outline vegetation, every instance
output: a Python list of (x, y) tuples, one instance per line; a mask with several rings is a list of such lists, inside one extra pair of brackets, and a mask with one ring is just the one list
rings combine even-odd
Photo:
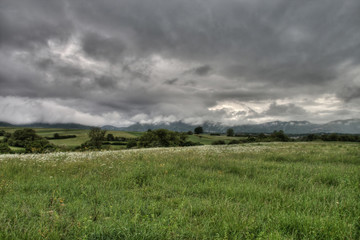
[(301, 143), (290, 143), (259, 143), (231, 146), (205, 146), (186, 148), (137, 149), (136, 150), (76, 153), (56, 153), (33, 155), (0, 155), (0, 198), (2, 206), (0, 212), (0, 239), (321, 239), (360, 239), (360, 190), (359, 186), (360, 174), (360, 151), (358, 143), (315, 142)]
[(233, 134), (235, 134), (233, 129), (232, 128), (228, 128), (230, 129), (227, 129), (227, 136), (231, 136), (231, 137), (235, 135)]
[(0, 153), (4, 154), (5, 153), (11, 153), (11, 149), (9, 148), (8, 144), (4, 142), (0, 142)]
[[(220, 144), (240, 144), (256, 142), (291, 141), (339, 141), (360, 142), (360, 135), (348, 134), (322, 134), (296, 135), (287, 135), (282, 131), (276, 131), (271, 134), (242, 134), (238, 133), (234, 136), (228, 136), (220, 133), (198, 134), (192, 134), (192, 130), (186, 133), (186, 142), (178, 146), (184, 146)], [(34, 133), (38, 136), (33, 139), (43, 138), (48, 140), (36, 145), (44, 145), (49, 147), (47, 148), (41, 147), (39, 152), (62, 151), (96, 150), (93, 144), (89, 144), (89, 130), (67, 129), (36, 128), (25, 131), (33, 132), (30, 135), (31, 137)], [(128, 148), (141, 147), (137, 145), (139, 138), (146, 133), (142, 132), (133, 132), (111, 131), (107, 131), (102, 142), (101, 149), (119, 150)], [(30, 145), (26, 151), (25, 144), (15, 143), (12, 134), (19, 130), (25, 130), (21, 128), (1, 127), (0, 132), (0, 142), (7, 142), (12, 153), (32, 153)], [(7, 141), (10, 140), (10, 145)]]
[(17, 130), (12, 134), (8, 133), (3, 134), (5, 137), (3, 141), (8, 145), (14, 147), (19, 147), (24, 148), (26, 153), (38, 153), (51, 152), (56, 150), (56, 147), (47, 140), (44, 138), (36, 134), (36, 132), (32, 129), (25, 128), (27, 129)]
[(187, 141), (188, 134), (184, 133), (180, 133), (171, 131), (164, 129), (157, 129), (159, 130), (154, 130), (146, 132), (145, 134), (140, 137), (137, 143), (137, 146), (146, 148), (151, 147), (166, 147), (187, 146), (192, 146), (197, 144), (190, 142), (192, 141)]
[(101, 130), (101, 128), (96, 127), (91, 129), (90, 130), (88, 134), (88, 135), (90, 139), (81, 145), (81, 148), (84, 149), (97, 150), (101, 150), (102, 148), (103, 141), (105, 141), (105, 138), (106, 130)]
[(197, 126), (194, 130), (195, 135), (196, 134), (200, 134), (204, 133), (204, 131), (202, 127), (200, 125), (198, 128)]
[(349, 134), (339, 134), (333, 133), (331, 134), (321, 134), (323, 135), (317, 134), (310, 134), (306, 136), (301, 138), (301, 140), (306, 141), (316, 141), (320, 140), (325, 141), (333, 141), (352, 142), (360, 142), (360, 137), (359, 135)]
[(74, 135), (61, 135), (58, 133), (54, 133), (53, 137), (45, 137), (46, 139), (51, 140), (66, 139), (72, 138), (76, 138), (78, 136)]

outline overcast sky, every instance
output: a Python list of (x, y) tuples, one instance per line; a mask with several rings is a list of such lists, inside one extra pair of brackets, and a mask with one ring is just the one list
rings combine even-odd
[(230, 124), (259, 123), (277, 120), (306, 120), (317, 123), (339, 119), (360, 118), (360, 0), (354, 0), (136, 0), (0, 0), (0, 121), (15, 123), (29, 123), (33, 122), (60, 123), (72, 122), (91, 125), (105, 125), (126, 126), (136, 122), (147, 123), (182, 121), (198, 124), (208, 120)]

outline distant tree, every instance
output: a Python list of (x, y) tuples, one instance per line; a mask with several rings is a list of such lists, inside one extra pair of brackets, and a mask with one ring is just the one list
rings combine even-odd
[(275, 141), (281, 141), (285, 142), (290, 141), (290, 138), (285, 134), (283, 130), (279, 130), (281, 131), (275, 131), (271, 134), (271, 138)]
[(138, 142), (138, 146), (141, 147), (169, 147), (180, 146), (184, 146), (185, 142), (186, 142), (187, 134), (185, 133), (179, 133), (164, 129), (156, 129), (158, 130), (154, 130), (147, 132), (140, 137)]
[(265, 139), (266, 137), (267, 136), (263, 133), (260, 133), (258, 136), (259, 139)]
[(202, 127), (200, 125), (198, 128), (197, 126), (194, 130), (194, 133), (197, 134), (202, 134), (204, 132)]
[(106, 140), (109, 141), (114, 141), (115, 139), (114, 135), (110, 133), (108, 134), (107, 135)]
[(234, 136), (234, 130), (232, 128), (228, 128), (230, 129), (227, 129), (227, 136), (232, 136), (230, 137)]
[(0, 130), (0, 136), (4, 136), (6, 132), (4, 130)]
[(193, 132), (192, 131), (188, 131), (187, 134), (189, 135), (193, 135)]
[(96, 128), (91, 128), (88, 134), (90, 140), (89, 140), (80, 146), (83, 148), (94, 149), (101, 150), (102, 148), (102, 144), (105, 139), (106, 130), (101, 130), (101, 128), (95, 127)]
[(7, 141), (8, 145), (17, 147), (21, 147), (25, 148), (25, 152), (28, 153), (39, 153), (55, 151), (56, 149), (55, 145), (51, 144), (48, 140), (36, 134), (35, 130), (27, 128), (21, 130), (17, 130), (11, 135), (7, 138)]
[(58, 133), (54, 133), (53, 138), (55, 139), (59, 139), (60, 138), (60, 134)]
[(126, 147), (128, 148), (132, 148), (137, 146), (137, 140), (135, 139), (130, 139), (127, 143)]

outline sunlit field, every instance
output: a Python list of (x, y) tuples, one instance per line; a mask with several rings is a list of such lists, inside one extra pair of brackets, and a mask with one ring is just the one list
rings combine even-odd
[(224, 146), (205, 146), (182, 148), (167, 148), (93, 152), (78, 152), (25, 155), (0, 155), (0, 239), (325, 239), (360, 239), (360, 145), (353, 143), (261, 143)]

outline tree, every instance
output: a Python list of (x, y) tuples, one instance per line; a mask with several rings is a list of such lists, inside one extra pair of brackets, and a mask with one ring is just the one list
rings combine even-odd
[(26, 153), (39, 153), (48, 152), (56, 150), (56, 147), (52, 144), (46, 139), (36, 134), (35, 130), (28, 128), (20, 130), (16, 130), (7, 140), (7, 142), (10, 146), (21, 147), (25, 148)]
[(106, 137), (107, 141), (114, 141), (115, 139), (114, 135), (110, 133), (106, 135), (108, 136)]
[(185, 142), (187, 145), (186, 139), (188, 135), (185, 133), (179, 133), (164, 129), (156, 129), (158, 130), (154, 130), (147, 132), (140, 137), (138, 142), (138, 146), (141, 147), (170, 147), (181, 146), (185, 146)]
[(0, 143), (0, 153), (11, 153), (11, 149), (9, 147), (6, 143)]
[(105, 139), (106, 130), (101, 130), (101, 128), (95, 127), (96, 128), (91, 128), (88, 134), (90, 140), (89, 140), (83, 144), (82, 145), (83, 148), (95, 149), (100, 150), (102, 149), (102, 144)]
[(202, 127), (200, 125), (198, 128), (197, 126), (194, 130), (194, 133), (197, 134), (202, 134), (204, 132)]
[(228, 128), (230, 129), (227, 129), (227, 136), (234, 136), (234, 130), (232, 128)]
[(290, 140), (288, 136), (285, 134), (283, 130), (279, 130), (281, 131), (275, 131), (271, 134), (271, 138), (275, 141), (281, 141), (286, 142)]

